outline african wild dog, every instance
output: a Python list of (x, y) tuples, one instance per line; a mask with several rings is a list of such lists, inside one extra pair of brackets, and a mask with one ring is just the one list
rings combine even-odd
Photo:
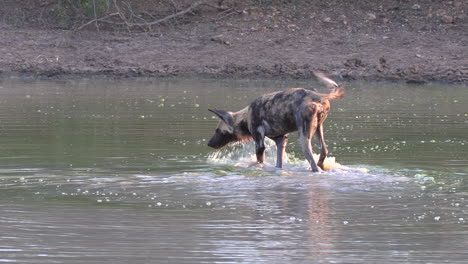
[[(343, 98), (344, 89), (335, 82), (321, 73), (315, 73), (316, 77), (333, 90), (328, 94), (321, 94), (313, 90), (301, 88), (293, 88), (283, 91), (266, 94), (259, 97), (247, 107), (237, 112), (230, 112), (222, 110), (208, 109), (221, 119), (217, 127), (214, 135), (209, 141), (208, 146), (218, 149), (232, 142), (240, 141), (244, 142), (254, 140), (256, 147), (257, 162), (263, 163), (265, 158), (265, 149), (264, 138), (268, 137), (275, 141), (277, 148), (277, 167), (282, 168), (282, 164), (288, 139), (288, 133), (298, 131), (300, 143), (305, 156), (311, 166), (312, 171), (316, 172), (323, 168), (323, 164), (328, 152), (324, 139), (323, 124), (330, 110), (330, 100)], [(316, 132), (321, 145), (321, 152), (317, 165), (312, 155), (311, 139)]]

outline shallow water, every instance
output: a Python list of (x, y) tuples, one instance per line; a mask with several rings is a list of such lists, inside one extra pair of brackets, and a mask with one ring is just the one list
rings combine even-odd
[[(346, 99), (333, 103), (325, 129), (333, 169), (322, 173), (309, 173), (294, 135), (290, 138), (289, 162), (282, 171), (270, 165), (263, 167), (251, 166), (252, 144), (231, 146), (219, 152), (209, 149), (206, 144), (218, 121), (206, 108), (239, 110), (260, 94), (290, 86), (316, 87), (317, 83), (242, 80), (166, 79), (112, 81), (99, 80), (46, 81), (10, 78), (0, 81), (0, 262), (37, 263), (316, 263), (465, 263), (468, 258), (467, 224), (468, 130), (468, 91), (466, 86), (425, 85), (418, 86), (378, 83), (347, 83)], [(269, 141), (268, 162), (274, 165), (274, 146)]]

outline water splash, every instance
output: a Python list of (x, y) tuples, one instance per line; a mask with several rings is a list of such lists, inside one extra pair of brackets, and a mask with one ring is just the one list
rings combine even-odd
[[(245, 168), (259, 165), (256, 163), (255, 146), (254, 142), (248, 142), (246, 143), (236, 143), (211, 153), (208, 157), (208, 162), (213, 164), (232, 165)], [(303, 157), (299, 157), (294, 153), (287, 153), (287, 156), (282, 167), (289, 170), (306, 169), (310, 169), (310, 165)], [(267, 138), (265, 139), (266, 153), (266, 161), (264, 167), (269, 168), (275, 164), (276, 164), (276, 153), (277, 151), (276, 146), (273, 140)], [(336, 161), (336, 157), (327, 157), (324, 162), (324, 166), (325, 170), (343, 169), (347, 168)], [(319, 155), (314, 153), (313, 155), (315, 160), (318, 161)]]

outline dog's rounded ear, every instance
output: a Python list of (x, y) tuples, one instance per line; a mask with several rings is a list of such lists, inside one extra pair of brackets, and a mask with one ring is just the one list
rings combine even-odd
[(230, 112), (222, 110), (214, 109), (208, 109), (209, 111), (214, 113), (215, 114), (222, 120), (226, 123), (232, 126), (234, 122), (234, 118)]

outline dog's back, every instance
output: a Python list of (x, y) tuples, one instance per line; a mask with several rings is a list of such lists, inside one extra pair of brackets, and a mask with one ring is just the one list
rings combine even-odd
[[(298, 122), (304, 119), (310, 119), (314, 113), (317, 111), (326, 115), (330, 109), (330, 105), (328, 99), (337, 99), (341, 92), (333, 92), (329, 94), (321, 94), (312, 90), (301, 88), (291, 88), (284, 91), (277, 92), (263, 95), (257, 98), (249, 107), (249, 126), (251, 130), (260, 127), (265, 128), (265, 136), (273, 138), (298, 130)], [(306, 117), (310, 114), (310, 118)]]

